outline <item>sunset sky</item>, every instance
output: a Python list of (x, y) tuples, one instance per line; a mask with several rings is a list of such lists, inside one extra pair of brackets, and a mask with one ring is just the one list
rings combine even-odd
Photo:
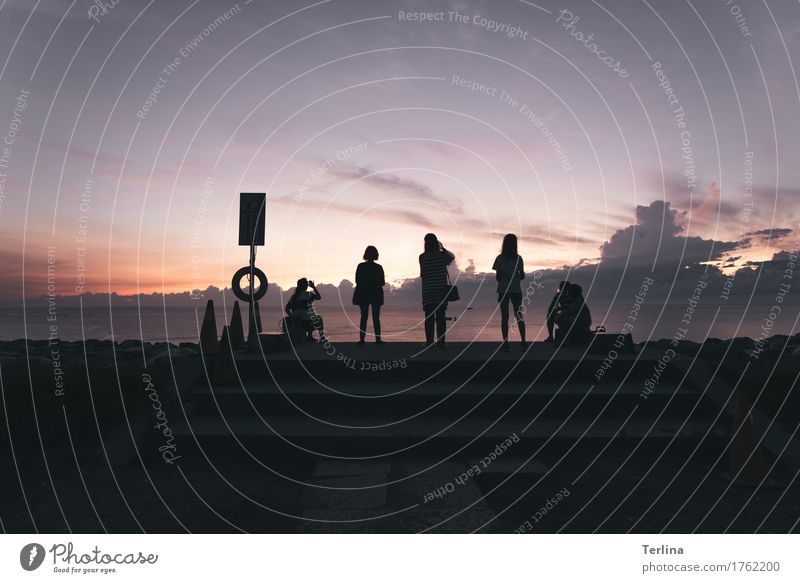
[(378, 246), (388, 280), (416, 277), (423, 236), (431, 230), (456, 254), (458, 269), (488, 273), (504, 233), (516, 232), (528, 268), (550, 268), (611, 262), (646, 265), (665, 258), (692, 266), (710, 261), (729, 272), (796, 247), (800, 204), (800, 92), (794, 67), (800, 60), (800, 7), (795, 3), (608, 1), (562, 3), (553, 0), (417, 1), (228, 2), (123, 0), (102, 12), (87, 0), (0, 0), (0, 39), (6, 59), (0, 70), (0, 173), (0, 298), (32, 297), (46, 292), (48, 245), (55, 257), (57, 294), (85, 291), (148, 292), (229, 286), (232, 273), (247, 262), (247, 249), (237, 245), (239, 192), (267, 192), (267, 244), (258, 251), (257, 266), (284, 289), (303, 275), (329, 284), (352, 278), (366, 244)]

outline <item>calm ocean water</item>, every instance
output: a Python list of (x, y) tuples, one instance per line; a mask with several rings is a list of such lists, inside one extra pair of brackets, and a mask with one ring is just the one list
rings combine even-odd
[[(139, 310), (135, 307), (113, 308), (84, 308), (83, 319), (78, 308), (58, 309), (55, 322), (48, 321), (46, 311), (42, 308), (29, 310), (25, 315), (21, 310), (0, 309), (0, 340), (20, 338), (43, 339), (49, 337), (51, 324), (55, 324), (58, 337), (64, 340), (78, 340), (82, 338), (123, 340), (143, 338), (146, 342), (167, 341), (175, 342), (196, 341), (203, 315), (204, 303), (195, 307), (144, 307)], [(760, 333), (764, 309), (753, 306), (740, 327), (741, 308), (720, 312), (715, 321), (716, 309), (697, 310), (688, 329), (687, 339), (701, 340), (705, 337), (729, 338), (735, 336), (757, 337)], [(448, 323), (448, 339), (455, 341), (483, 340), (495, 341), (500, 339), (499, 315), (484, 307), (467, 310), (452, 304), (447, 314), (457, 319)], [(383, 336), (386, 341), (423, 341), (422, 309), (385, 306), (382, 314)], [(643, 309), (634, 327), (633, 334), (636, 343), (648, 339), (671, 338), (682, 325), (683, 307), (665, 310), (659, 319), (660, 308)], [(319, 312), (324, 317), (326, 331), (331, 338), (338, 341), (357, 340), (358, 308), (352, 307), (345, 311), (338, 307), (319, 306)], [(604, 314), (605, 310), (594, 309), (593, 324), (604, 324), (609, 332), (618, 332), (624, 323), (625, 311)], [(533, 310), (525, 315), (529, 339), (543, 339), (546, 335), (544, 314)], [(280, 311), (262, 308), (262, 324), (265, 331), (279, 332)], [(770, 333), (794, 334), (794, 317), (782, 319)], [(218, 330), (230, 319), (230, 312), (226, 315), (222, 306), (217, 306), (216, 314)]]

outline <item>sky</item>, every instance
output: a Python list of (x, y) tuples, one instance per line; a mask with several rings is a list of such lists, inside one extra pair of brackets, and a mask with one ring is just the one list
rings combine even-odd
[[(800, 91), (794, 66), (800, 56), (800, 4), (787, 2), (612, 0), (593, 2), (521, 1), (198, 1), (93, 3), (86, 0), (0, 0), (0, 173), (0, 301), (86, 292), (165, 293), (229, 286), (232, 274), (248, 262), (248, 248), (237, 246), (239, 192), (267, 192), (266, 246), (258, 248), (257, 264), (273, 283), (287, 290), (302, 275), (332, 285), (351, 279), (366, 245), (376, 245), (388, 279), (398, 287), (414, 285), (424, 234), (433, 231), (456, 256), (455, 277), (486, 279), (505, 233), (517, 233), (527, 269), (557, 279), (563, 271), (581, 275), (585, 289), (612, 299), (626, 280), (634, 293), (643, 277), (653, 274), (669, 298), (677, 279), (696, 273), (753, 282), (767, 269), (784, 270), (800, 234)], [(779, 278), (768, 285), (736, 287), (771, 301)]]

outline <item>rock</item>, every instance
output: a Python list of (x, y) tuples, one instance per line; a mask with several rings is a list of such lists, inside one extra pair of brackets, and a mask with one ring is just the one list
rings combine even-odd
[(738, 337), (730, 340), (731, 347), (745, 350), (752, 350), (754, 347), (754, 340), (748, 337)]
[(153, 346), (156, 352), (157, 351), (165, 350), (169, 347), (171, 349), (179, 348), (174, 344), (169, 342), (165, 342), (161, 341), (163, 342), (156, 342)]
[[(122, 341), (119, 345), (120, 350), (126, 350), (130, 348), (136, 348), (142, 351), (142, 342), (138, 340), (128, 340)], [(146, 348), (149, 344), (151, 347), (150, 343), (144, 343)]]
[[(39, 367), (50, 368), (50, 370), (53, 366), (53, 362), (52, 359), (39, 356), (32, 355), (27, 358), (27, 362), (31, 369), (38, 369)], [(17, 359), (24, 362), (26, 360), (24, 356)]]
[(773, 335), (767, 342), (767, 346), (771, 349), (780, 351), (788, 342), (788, 336), (782, 335)]
[(188, 348), (172, 348), (169, 352), (165, 350), (156, 354), (150, 361), (153, 366), (166, 365), (171, 362), (173, 362), (189, 356), (195, 356), (199, 352)]

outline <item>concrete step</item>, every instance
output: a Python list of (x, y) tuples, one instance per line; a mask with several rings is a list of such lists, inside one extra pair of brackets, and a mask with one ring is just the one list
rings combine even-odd
[(365, 455), (367, 451), (374, 455), (384, 455), (402, 448), (444, 449), (453, 450), (473, 443), (488, 447), (516, 435), (529, 446), (548, 443), (562, 447), (576, 441), (605, 443), (614, 440), (638, 442), (646, 439), (648, 446), (661, 447), (671, 440), (698, 440), (708, 432), (713, 440), (723, 440), (724, 432), (701, 417), (652, 419), (640, 416), (637, 409), (627, 418), (616, 418), (603, 415), (596, 419), (561, 419), (543, 416), (535, 419), (533, 414), (527, 417), (505, 417), (500, 420), (470, 417), (458, 421), (448, 417), (426, 416), (395, 424), (385, 418), (352, 418), (350, 424), (334, 425), (295, 415), (267, 416), (263, 420), (254, 415), (225, 417), (202, 414), (189, 417), (189, 424), (177, 426), (175, 432), (179, 439), (192, 439), (191, 433), (203, 444), (227, 447), (270, 447), (269, 442), (287, 442), (322, 455), (343, 456)]
[[(659, 355), (655, 353), (616, 355), (613, 361), (609, 361), (606, 354), (592, 354), (581, 348), (565, 348), (543, 343), (532, 344), (524, 353), (518, 346), (508, 352), (498, 352), (499, 343), (452, 343), (443, 349), (433, 348), (425, 349), (420, 344), (406, 343), (388, 343), (382, 346), (371, 345), (359, 346), (353, 343), (331, 344), (312, 343), (299, 346), (297, 350), (273, 354), (235, 353), (238, 377), (243, 381), (272, 379), (281, 382), (316, 379), (329, 383), (338, 382), (354, 382), (364, 378), (383, 381), (464, 381), (469, 379), (493, 381), (506, 378), (514, 380), (534, 381), (591, 380), (602, 373), (603, 380), (644, 379), (651, 375)], [(611, 365), (603, 369), (604, 360)]]
[(353, 383), (326, 385), (305, 381), (277, 384), (271, 381), (247, 382), (242, 386), (199, 388), (186, 395), (185, 399), (203, 411), (210, 412), (222, 411), (226, 415), (248, 413), (309, 415), (339, 422), (345, 418), (389, 415), (396, 419), (421, 414), (435, 413), (455, 418), (470, 412), (485, 415), (498, 415), (506, 411), (539, 412), (563, 418), (571, 414), (582, 416), (593, 415), (605, 408), (610, 414), (625, 415), (637, 404), (657, 415), (668, 408), (671, 416), (687, 415), (698, 404), (699, 393), (685, 389), (671, 382), (660, 383), (655, 392), (647, 394), (641, 382), (609, 383), (596, 384), (588, 381), (577, 381), (568, 383), (507, 381), (498, 383), (485, 381), (426, 383), (383, 382), (362, 379)]

